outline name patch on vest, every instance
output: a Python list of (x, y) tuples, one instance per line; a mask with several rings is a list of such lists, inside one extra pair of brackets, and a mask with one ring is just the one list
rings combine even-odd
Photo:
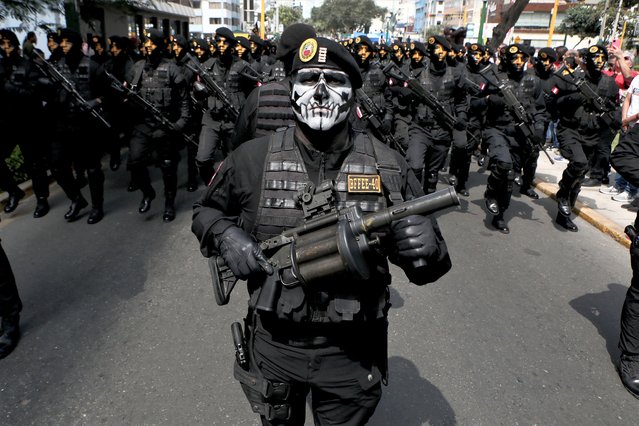
[(347, 177), (348, 185), (348, 193), (381, 193), (381, 177), (378, 175), (366, 175), (358, 174), (350, 175), (350, 173)]

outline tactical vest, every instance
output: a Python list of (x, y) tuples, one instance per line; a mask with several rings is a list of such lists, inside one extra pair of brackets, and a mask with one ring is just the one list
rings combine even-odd
[(284, 65), (281, 61), (277, 60), (276, 62), (271, 65), (270, 66), (270, 79), (274, 80), (275, 81), (279, 81), (283, 80), (286, 76), (286, 71), (285, 73)]
[[(90, 63), (91, 61), (89, 57), (83, 57), (74, 72), (71, 71), (64, 59), (58, 63), (58, 67), (61, 74), (68, 80), (73, 83), (78, 93), (86, 100), (92, 99), (92, 95), (90, 85)], [(80, 107), (75, 104), (74, 98), (65, 90), (61, 90), (59, 93), (59, 102), (62, 104), (69, 104), (69, 112), (73, 112)]]
[[(140, 95), (147, 100), (162, 110), (166, 110), (170, 109), (174, 102), (172, 98), (173, 91), (171, 90), (170, 65), (175, 65), (166, 60), (164, 60), (156, 67), (144, 68), (138, 86), (140, 89)], [(135, 64), (136, 67), (145, 66), (145, 61), (140, 61)]]
[[(380, 257), (378, 271), (374, 271), (376, 277), (364, 283), (340, 276), (336, 283), (333, 276), (332, 286), (311, 288), (301, 285), (282, 287), (274, 312), (279, 319), (297, 322), (334, 323), (345, 321), (370, 321), (384, 317), (387, 307), (386, 287), (390, 282), (387, 263)], [(298, 191), (303, 188), (309, 180), (305, 165), (293, 136), (294, 128), (275, 132), (270, 138), (269, 149), (265, 162), (259, 206), (253, 233), (260, 240), (271, 238), (285, 230), (301, 225), (303, 221), (303, 211), (296, 201)], [(335, 181), (337, 193), (337, 209), (358, 204), (364, 213), (376, 211), (387, 207), (387, 198), (393, 204), (402, 202), (400, 168), (391, 149), (376, 141), (371, 141), (364, 133), (357, 133), (352, 151), (344, 161)], [(348, 174), (369, 174), (381, 175), (383, 193), (354, 194), (348, 192), (347, 179)]]
[[(425, 89), (433, 94), (443, 106), (447, 107), (450, 113), (454, 115), (454, 93), (456, 89), (456, 83), (455, 79), (454, 68), (447, 66), (443, 75), (437, 76), (429, 72), (426, 66), (418, 77), (419, 82)], [(437, 119), (425, 104), (419, 103), (416, 109), (416, 116), (419, 121), (427, 125), (431, 125), (435, 123)]]
[(384, 97), (385, 77), (381, 69), (376, 66), (371, 64), (370, 68), (362, 72), (363, 81), (362, 86), (363, 91), (376, 103), (378, 107), (383, 108), (385, 107)]
[(280, 128), (290, 126), (294, 121), (294, 114), (291, 107), (290, 90), (287, 86), (280, 82), (274, 82), (259, 87), (258, 105), (256, 112), (256, 118), (255, 137), (263, 136), (271, 133)]
[[(235, 60), (228, 69), (218, 59), (212, 58), (206, 61), (204, 65), (207, 71), (207, 74), (211, 76), (216, 83), (225, 90), (233, 105), (240, 110), (245, 101), (245, 96), (240, 83), (240, 73), (248, 63), (243, 60)], [(214, 96), (208, 97), (208, 106), (213, 114), (218, 114), (224, 111), (224, 104)]]

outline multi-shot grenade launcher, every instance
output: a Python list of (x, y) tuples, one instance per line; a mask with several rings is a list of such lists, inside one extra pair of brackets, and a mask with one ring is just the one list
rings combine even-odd
[[(275, 271), (273, 275), (267, 276), (263, 284), (255, 307), (260, 310), (273, 311), (281, 286), (290, 287), (300, 285), (311, 286), (330, 277), (346, 273), (356, 280), (369, 280), (371, 270), (368, 260), (369, 253), (373, 247), (382, 245), (379, 236), (374, 234), (389, 226), (392, 222), (412, 215), (425, 215), (459, 204), (459, 199), (454, 189), (450, 187), (431, 194), (398, 204), (374, 213), (364, 215), (359, 206), (351, 206), (335, 211), (326, 211), (319, 215), (305, 221), (301, 226), (290, 229), (275, 237), (261, 242), (259, 247), (264, 251)], [(209, 261), (217, 305), (224, 305), (229, 302), (230, 294), (238, 279), (225, 264), (222, 256), (212, 256)], [(318, 195), (332, 193), (333, 181), (328, 181), (313, 191), (301, 191), (299, 197), (305, 211), (310, 210)], [(423, 261), (418, 260), (412, 265), (416, 267), (425, 266)]]

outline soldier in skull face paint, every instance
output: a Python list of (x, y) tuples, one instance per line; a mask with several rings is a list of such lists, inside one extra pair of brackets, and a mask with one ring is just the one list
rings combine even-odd
[(349, 79), (346, 73), (342, 71), (317, 68), (307, 68), (298, 71), (293, 77), (293, 88), (292, 92), (293, 110), (298, 120), (314, 130), (328, 130), (338, 123), (342, 122), (348, 115), (353, 97), (353, 90)]

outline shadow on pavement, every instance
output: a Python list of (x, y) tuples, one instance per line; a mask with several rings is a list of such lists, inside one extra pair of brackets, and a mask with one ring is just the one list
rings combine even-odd
[(417, 368), (412, 362), (402, 357), (395, 356), (389, 358), (389, 385), (383, 389), (382, 399), (376, 411), (369, 424), (374, 426), (391, 425), (414, 426), (426, 424), (437, 425), (456, 425), (457, 423), (454, 411), (440, 390), (425, 378), (421, 377)]
[(596, 328), (598, 332), (604, 339), (606, 343), (606, 348), (611, 357), (611, 361), (615, 362), (619, 355), (618, 343), (619, 341), (621, 310), (628, 287), (617, 283), (610, 283), (607, 290), (603, 292), (586, 294), (570, 301), (569, 303), (572, 308), (591, 322)]

